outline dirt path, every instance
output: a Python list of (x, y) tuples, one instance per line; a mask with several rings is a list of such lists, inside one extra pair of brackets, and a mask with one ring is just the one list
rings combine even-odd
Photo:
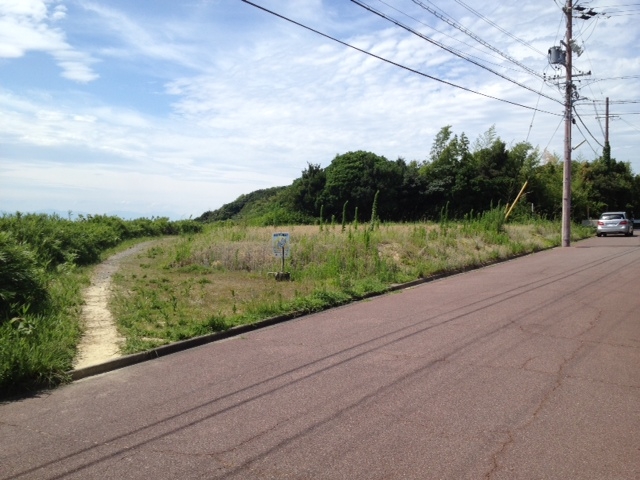
[(156, 241), (152, 240), (138, 244), (129, 249), (111, 256), (107, 260), (96, 266), (91, 279), (91, 284), (83, 293), (85, 302), (82, 311), (82, 320), (84, 324), (85, 331), (78, 347), (78, 352), (74, 364), (74, 370), (102, 363), (108, 360), (121, 356), (120, 347), (124, 340), (117, 331), (114, 320), (108, 307), (108, 303), (111, 291), (111, 278), (118, 269), (121, 261), (146, 249)]

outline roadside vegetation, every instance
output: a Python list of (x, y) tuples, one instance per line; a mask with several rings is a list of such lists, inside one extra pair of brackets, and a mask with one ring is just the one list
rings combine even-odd
[(203, 229), (202, 225), (192, 221), (172, 222), (165, 218), (125, 221), (117, 217), (101, 216), (81, 216), (72, 221), (55, 215), (25, 214), (18, 213), (0, 217), (0, 398), (19, 392), (51, 387), (67, 380), (67, 373), (71, 368), (82, 329), (79, 316), (82, 304), (82, 289), (89, 284), (89, 266), (98, 262), (114, 248), (122, 248), (138, 239), (199, 232)]
[[(82, 331), (80, 317), (83, 287), (88, 286), (90, 267), (116, 250), (151, 236), (159, 240), (145, 252), (126, 264), (114, 278), (116, 285), (111, 307), (126, 342), (122, 352), (129, 353), (283, 314), (295, 315), (319, 310), (390, 289), (394, 285), (442, 273), (456, 272), (559, 245), (563, 166), (558, 158), (522, 142), (507, 146), (491, 128), (472, 144), (464, 133), (457, 134), (447, 125), (438, 133), (426, 160), (390, 160), (370, 152), (358, 151), (337, 155), (325, 169), (311, 163), (291, 185), (254, 191), (193, 220), (172, 222), (165, 218), (126, 220), (108, 216), (80, 216), (74, 220), (53, 216), (17, 213), (0, 217), (0, 397), (54, 386), (67, 380)], [(604, 210), (640, 211), (640, 176), (632, 174), (629, 163), (615, 161), (607, 145), (599, 159), (573, 161), (572, 190), (573, 241), (592, 234), (592, 229), (579, 226), (580, 221), (596, 217)], [(271, 235), (277, 231), (291, 233), (290, 257), (285, 264), (291, 281), (275, 281), (274, 274), (282, 268), (271, 247)], [(507, 223), (505, 213), (507, 205), (516, 206)]]
[[(126, 339), (125, 354), (142, 351), (168, 343), (284, 314), (293, 315), (317, 311), (388, 290), (391, 286), (442, 273), (457, 272), (559, 245), (560, 235), (558, 222), (535, 219), (504, 224), (504, 210), (496, 209), (474, 217), (456, 221), (425, 222), (404, 224), (371, 222), (359, 225), (354, 223), (287, 227), (291, 238), (290, 258), (285, 261), (285, 269), (290, 275), (291, 281), (276, 281), (274, 273), (281, 269), (281, 259), (274, 256), (271, 243), (274, 228), (227, 224), (212, 224), (202, 233), (163, 241), (122, 265), (114, 280), (115, 285), (111, 308)], [(573, 232), (576, 239), (591, 235), (594, 231), (576, 225)]]
[[(51, 387), (67, 381), (82, 331), (80, 316), (83, 290), (89, 283), (90, 266), (111, 254), (144, 239), (158, 237), (151, 247), (123, 265), (116, 277), (111, 307), (126, 341), (122, 353), (137, 352), (172, 342), (283, 314), (300, 314), (317, 311), (387, 290), (393, 285), (446, 272), (455, 272), (557, 245), (561, 242), (558, 222), (526, 217), (505, 225), (503, 209), (495, 209), (459, 220), (449, 220), (444, 213), (439, 222), (383, 223), (375, 216), (368, 222), (330, 222), (286, 227), (291, 239), (290, 257), (284, 262), (291, 281), (276, 281), (273, 274), (281, 269), (281, 259), (275, 258), (270, 241), (275, 227), (255, 227), (245, 223), (221, 222), (205, 225), (191, 221), (169, 222), (165, 219), (125, 221), (114, 217), (81, 217), (73, 221), (54, 216), (17, 214), (0, 217), (0, 397)], [(591, 230), (574, 225), (574, 239), (593, 234)]]
[[(492, 127), (472, 143), (464, 133), (456, 134), (449, 125), (438, 133), (425, 160), (389, 159), (371, 152), (355, 151), (337, 155), (326, 168), (309, 163), (292, 185), (261, 190), (244, 195), (214, 211), (207, 211), (195, 219), (204, 222), (234, 220), (262, 226), (290, 224), (313, 223), (319, 219), (341, 221), (367, 220), (371, 217), (374, 199), (378, 195), (378, 216), (386, 222), (413, 222), (427, 220), (438, 221), (442, 209), (446, 207), (448, 216), (460, 220), (471, 212), (484, 212), (496, 206), (511, 204), (526, 181), (526, 194), (522, 201), (539, 217), (552, 219), (561, 217), (563, 182), (563, 161), (555, 155), (541, 151), (524, 141), (507, 146)], [(592, 160), (579, 159), (572, 161), (572, 216), (575, 222), (597, 217), (604, 211), (626, 210), (640, 216), (640, 175), (634, 175), (628, 162), (620, 162), (611, 157), (611, 150), (605, 146), (602, 156)]]

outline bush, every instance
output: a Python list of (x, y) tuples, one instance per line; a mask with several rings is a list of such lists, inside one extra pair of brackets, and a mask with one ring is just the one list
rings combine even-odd
[(47, 284), (45, 272), (38, 264), (35, 254), (27, 245), (18, 243), (10, 232), (0, 232), (0, 324), (11, 318), (27, 311), (41, 311), (46, 307), (48, 300)]
[(75, 221), (54, 215), (16, 213), (0, 215), (0, 398), (18, 392), (51, 387), (67, 380), (80, 336), (81, 287), (87, 280), (79, 266), (97, 263), (105, 251), (133, 238), (201, 232), (203, 225), (191, 220), (173, 222), (166, 218), (142, 219), (127, 221), (114, 217), (96, 215), (79, 216)]

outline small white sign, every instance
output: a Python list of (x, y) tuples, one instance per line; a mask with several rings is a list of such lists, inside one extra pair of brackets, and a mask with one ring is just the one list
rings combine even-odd
[(274, 233), (272, 237), (272, 243), (274, 255), (277, 258), (285, 258), (289, 258), (290, 254), (290, 238), (289, 233), (283, 232), (278, 233)]

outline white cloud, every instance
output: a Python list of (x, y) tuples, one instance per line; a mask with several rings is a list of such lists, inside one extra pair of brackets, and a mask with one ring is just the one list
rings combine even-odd
[(81, 3), (84, 9), (96, 16), (94, 20), (100, 23), (102, 28), (109, 32), (120, 45), (103, 48), (101, 54), (122, 59), (134, 59), (159, 60), (193, 68), (199, 65), (198, 54), (189, 44), (188, 37), (194, 34), (194, 30), (176, 23), (174, 19), (163, 18), (158, 24), (146, 18), (144, 22), (135, 21), (123, 12), (94, 1), (86, 1)]
[(66, 18), (67, 12), (67, 8), (63, 5), (58, 5), (56, 6), (55, 6), (51, 15), (51, 20), (54, 21), (58, 21), (62, 20)]
[(66, 40), (64, 32), (60, 29), (52, 27), (49, 21), (56, 22), (63, 20), (66, 16), (66, 7), (62, 5), (56, 5), (49, 17), (49, 7), (52, 2), (45, 0), (4, 0), (0, 5), (0, 58), (16, 58), (21, 57), (32, 51), (39, 51), (51, 54), (61, 69), (63, 77), (77, 82), (84, 83), (95, 80), (99, 77), (89, 66), (95, 61), (87, 54), (74, 49)]
[(36, 22), (44, 20), (47, 15), (47, 2), (40, 0), (4, 0), (0, 5), (0, 15), (5, 16), (13, 16), (19, 18), (24, 18), (31, 19)]
[[(338, 154), (362, 148), (393, 159), (426, 160), (435, 134), (447, 124), (457, 133), (465, 132), (471, 141), (495, 124), (497, 133), (507, 144), (528, 139), (535, 145), (562, 152), (562, 117), (532, 111), (457, 89), (393, 66), (288, 23), (240, 2), (175, 2), (78, 0), (66, 7), (62, 2), (33, 0), (13, 2), (0, 0), (0, 56), (5, 58), (6, 75), (10, 75), (11, 60), (36, 50), (53, 56), (65, 77), (78, 81), (69, 91), (52, 90), (44, 79), (38, 87), (0, 89), (0, 142), (7, 148), (0, 177), (0, 205), (11, 205), (55, 202), (60, 210), (104, 212), (117, 209), (121, 202), (143, 206), (150, 215), (169, 212), (198, 215), (256, 189), (289, 184), (311, 162), (326, 165)], [(538, 96), (435, 47), (347, 2), (261, 0), (257, 2), (359, 47), (419, 71), (505, 100), (562, 115), (562, 105)], [(603, 77), (637, 74), (640, 62), (634, 51), (638, 30), (627, 28), (612, 36), (612, 27), (602, 22), (583, 30), (588, 49), (575, 65)], [(563, 18), (557, 6), (509, 0), (481, 8), (487, 16), (544, 52), (557, 41)], [(445, 9), (493, 44), (540, 72), (548, 68), (545, 53), (536, 53), (449, 2)], [(423, 21), (444, 33), (435, 34), (423, 24), (417, 27), (443, 41), (491, 62), (491, 66), (539, 91), (543, 81), (523, 73), (497, 55), (488, 56), (467, 37), (427, 16)], [(612, 122), (612, 142), (618, 160), (632, 160), (635, 172), (640, 171), (635, 155), (637, 132), (627, 124)], [(585, 83), (579, 89), (587, 98), (631, 98), (639, 81)], [(594, 107), (585, 102), (578, 109), (592, 133), (601, 136)], [(90, 54), (100, 57), (104, 81), (83, 85), (96, 78)], [(562, 100), (561, 88), (546, 86), (542, 92)], [(599, 154), (580, 147), (587, 159)], [(420, 13), (399, 0), (413, 16)], [(576, 128), (574, 145), (583, 140)]]

